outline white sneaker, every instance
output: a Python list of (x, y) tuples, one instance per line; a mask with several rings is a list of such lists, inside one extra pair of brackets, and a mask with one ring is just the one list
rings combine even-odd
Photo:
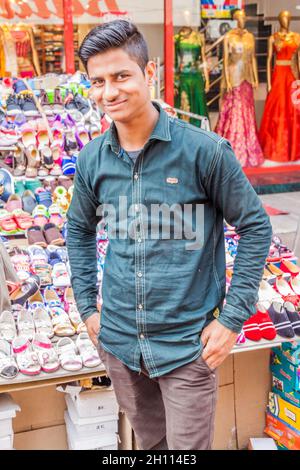
[(101, 364), (101, 360), (100, 359), (96, 348), (90, 339), (88, 334), (87, 332), (84, 332), (80, 333), (76, 341), (76, 345), (79, 351), (82, 358), (83, 363), (85, 367), (96, 367)]

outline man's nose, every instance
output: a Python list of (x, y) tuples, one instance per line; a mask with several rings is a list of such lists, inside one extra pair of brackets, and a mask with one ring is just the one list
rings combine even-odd
[(106, 82), (104, 87), (103, 98), (106, 101), (113, 101), (118, 95), (118, 90), (114, 85), (114, 84), (110, 82)]

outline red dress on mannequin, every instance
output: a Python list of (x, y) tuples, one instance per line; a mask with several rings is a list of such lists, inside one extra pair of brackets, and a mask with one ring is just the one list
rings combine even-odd
[(276, 60), (272, 78), (272, 87), (270, 92), (267, 97), (263, 116), (260, 129), (259, 137), (265, 158), (280, 162), (294, 161), (300, 159), (300, 109), (299, 104), (293, 103), (292, 97), (295, 92), (295, 83), (297, 79), (297, 55), (296, 53), (300, 43), (298, 34), (291, 32), (284, 36), (279, 33), (274, 33), (274, 46), (276, 54)]
[(31, 41), (29, 32), (27, 30), (17, 29), (11, 29), (11, 35), (15, 41), (17, 60), (20, 78), (32, 78), (35, 74), (35, 70), (31, 60)]

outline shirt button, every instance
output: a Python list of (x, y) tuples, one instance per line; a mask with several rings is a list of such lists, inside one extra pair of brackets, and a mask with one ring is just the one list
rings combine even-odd
[(138, 238), (138, 243), (141, 243), (142, 241), (142, 239), (140, 238)]
[(138, 212), (139, 212), (139, 205), (137, 204), (135, 204), (135, 211)]
[(137, 180), (138, 180), (139, 176), (136, 172), (134, 175), (134, 179)]
[(142, 333), (139, 335), (140, 339), (143, 339), (141, 340), (145, 339), (144, 333), (143, 335)]
[(138, 307), (141, 311), (143, 309), (143, 305), (141, 304), (139, 304)]
[(140, 272), (138, 272), (137, 275), (138, 277), (142, 277), (144, 275)]

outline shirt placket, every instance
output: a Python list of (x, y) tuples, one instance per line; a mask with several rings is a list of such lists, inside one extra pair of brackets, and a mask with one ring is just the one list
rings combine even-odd
[(155, 368), (150, 347), (147, 331), (146, 304), (145, 289), (145, 273), (145, 231), (143, 221), (143, 210), (141, 209), (142, 199), (142, 173), (144, 153), (142, 152), (135, 163), (133, 171), (133, 201), (135, 216), (135, 234), (134, 238), (135, 246), (135, 278), (136, 300), (136, 317), (137, 335), (140, 348), (144, 362), (149, 372), (153, 371)]

